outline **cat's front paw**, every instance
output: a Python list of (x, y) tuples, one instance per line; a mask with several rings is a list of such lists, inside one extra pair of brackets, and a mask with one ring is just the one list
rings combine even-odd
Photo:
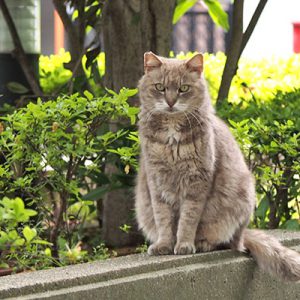
[(175, 247), (174, 250), (174, 254), (179, 255), (184, 255), (196, 253), (196, 248), (194, 244), (195, 243), (185, 242), (178, 242)]
[(150, 246), (147, 251), (149, 255), (156, 255), (154, 256), (161, 255), (165, 255), (172, 254), (173, 252), (173, 248), (170, 244), (162, 242), (158, 242), (151, 245)]

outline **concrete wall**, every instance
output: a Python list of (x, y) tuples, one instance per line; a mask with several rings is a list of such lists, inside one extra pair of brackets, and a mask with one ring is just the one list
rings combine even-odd
[[(150, 257), (145, 254), (131, 256), (49, 270), (12, 275), (0, 278), (0, 299), (89, 299), (130, 300), (139, 299), (154, 300), (183, 299), (246, 300), (252, 299), (271, 300), (300, 299), (300, 284), (290, 283), (284, 283), (261, 272), (257, 268), (255, 262), (248, 256), (227, 250), (187, 256), (172, 256)], [(294, 233), (273, 230), (272, 234), (277, 236), (284, 244), (300, 251), (300, 232)]]

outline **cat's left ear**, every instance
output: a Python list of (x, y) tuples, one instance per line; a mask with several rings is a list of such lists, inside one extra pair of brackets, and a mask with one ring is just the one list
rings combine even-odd
[(191, 58), (186, 62), (186, 65), (189, 70), (193, 72), (197, 72), (200, 76), (203, 71), (203, 55), (199, 53), (197, 54)]

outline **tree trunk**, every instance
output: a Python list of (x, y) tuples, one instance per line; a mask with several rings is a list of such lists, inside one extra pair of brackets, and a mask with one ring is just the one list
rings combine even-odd
[(223, 73), (220, 87), (217, 100), (217, 105), (219, 105), (222, 100), (228, 97), (230, 87), (233, 77), (236, 73), (238, 62), (241, 52), (240, 52), (243, 35), (243, 10), (244, 0), (234, 0), (233, 13), (232, 31), (231, 40), (226, 55), (227, 57)]
[(16, 58), (19, 63), (31, 89), (36, 96), (42, 96), (43, 94), (39, 84), (38, 80), (35, 76), (33, 69), (29, 61), (22, 44), (14, 21), (4, 0), (0, 0), (0, 9), (2, 12), (6, 23), (10, 32), (11, 36), (14, 46), (13, 54)]
[(143, 73), (143, 53), (150, 50), (159, 55), (168, 56), (170, 51), (173, 13), (175, 8), (176, 0), (145, 0), (141, 1), (133, 0), (115, 0), (106, 2), (103, 13), (104, 44), (106, 57), (106, 67), (105, 86), (116, 91), (123, 87), (133, 88), (137, 86), (137, 82)]
[(238, 67), (238, 63), (239, 59), (251, 36), (255, 28), (263, 10), (268, 0), (260, 0), (252, 17), (249, 23), (245, 32), (243, 34), (243, 8), (244, 0), (234, 0), (233, 12), (232, 33), (230, 43), (228, 50), (226, 54), (227, 58), (224, 70), (222, 75), (222, 79), (217, 99), (217, 106), (219, 106), (224, 99), (228, 98), (229, 91), (231, 84), (233, 78), (237, 71)]
[[(122, 87), (135, 88), (139, 80), (143, 73), (143, 54), (147, 51), (152, 51), (157, 54), (165, 56), (169, 55), (171, 43), (172, 21), (176, 0), (145, 0), (141, 1), (135, 0), (115, 0), (113, 1), (107, 1), (103, 10), (103, 22), (104, 44), (106, 59), (106, 68), (104, 84), (107, 88), (114, 90), (118, 92)], [(136, 244), (140, 239), (136, 233), (136, 227), (132, 219), (134, 204), (134, 198), (131, 191), (125, 189), (109, 193), (105, 197), (103, 204), (102, 221), (103, 219), (103, 239), (108, 245), (121, 246), (132, 244)], [(118, 227), (124, 224), (130, 224), (133, 229), (128, 233), (122, 232)], [(137, 97), (130, 103), (137, 105)], [(111, 166), (108, 166), (108, 172), (111, 172)]]

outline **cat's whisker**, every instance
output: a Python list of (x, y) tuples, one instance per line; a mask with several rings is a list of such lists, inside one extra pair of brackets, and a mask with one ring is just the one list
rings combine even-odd
[(190, 126), (191, 131), (192, 129), (191, 122), (190, 121), (187, 114), (185, 114), (187, 113), (183, 111), (184, 114), (186, 118), (187, 119)]
[(192, 109), (192, 111), (199, 112), (200, 111), (200, 107), (198, 106), (189, 106), (190, 109)]
[(188, 112), (188, 114), (189, 114), (195, 119), (199, 126), (202, 126), (201, 123), (200, 119), (192, 112)]
[(147, 115), (146, 120), (146, 122), (148, 122), (155, 112), (155, 108), (152, 108)]

